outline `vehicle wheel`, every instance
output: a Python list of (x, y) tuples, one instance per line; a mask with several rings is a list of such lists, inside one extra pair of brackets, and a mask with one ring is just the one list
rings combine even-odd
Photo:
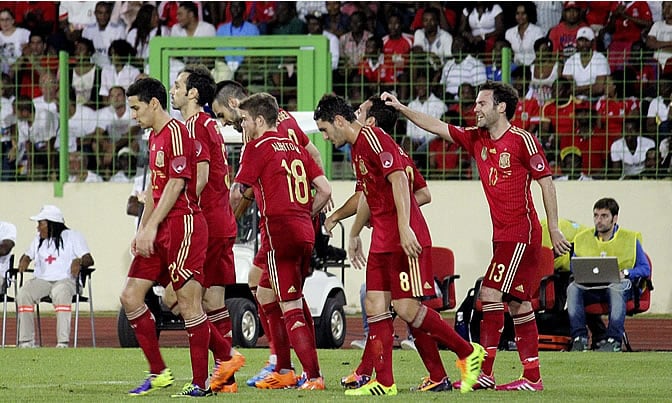
[(140, 347), (134, 332), (126, 315), (123, 307), (119, 310), (117, 325), (118, 337), (120, 346), (125, 348), (132, 347)]
[(328, 298), (326, 302), (316, 330), (316, 339), (318, 348), (339, 348), (343, 345), (346, 335), (346, 321), (343, 306), (334, 298)]
[(255, 347), (259, 336), (260, 325), (256, 305), (251, 301), (245, 298), (231, 298), (226, 301), (232, 324), (232, 336), (234, 345), (246, 348)]

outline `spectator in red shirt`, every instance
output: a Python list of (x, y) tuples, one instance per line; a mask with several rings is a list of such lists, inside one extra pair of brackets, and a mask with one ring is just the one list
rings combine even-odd
[(389, 90), (393, 90), (396, 82), (395, 68), (390, 59), (386, 60), (385, 55), (381, 52), (383, 44), (381, 39), (372, 35), (366, 42), (366, 48), (364, 58), (359, 62), (358, 69), (358, 77), (353, 78), (352, 82), (355, 86), (360, 83), (369, 85), (362, 85), (365, 86), (363, 99), (366, 99), (380, 88), (380, 91)]
[(434, 2), (423, 3), (428, 5), (425, 7), (418, 7), (410, 27), (411, 32), (424, 27), (423, 26), (423, 17), (424, 11), (427, 7), (432, 7), (441, 11), (440, 13), (439, 24), (440, 28), (452, 34), (457, 26), (458, 18), (457, 13), (452, 9), (446, 6), (441, 2), (432, 1)]
[(382, 50), (387, 64), (391, 64), (395, 70), (396, 81), (400, 84), (397, 91), (401, 99), (408, 99), (408, 89), (409, 73), (408, 68), (409, 62), (409, 58), (413, 45), (414, 38), (412, 35), (402, 32), (402, 20), (401, 15), (397, 12), (392, 12), (387, 19), (388, 34), (382, 38), (383, 46)]
[(642, 32), (647, 32), (653, 23), (651, 11), (646, 1), (635, 1), (631, 2), (611, 2), (612, 8), (605, 31), (610, 37), (610, 44), (605, 44), (609, 51), (608, 54), (609, 63), (612, 70), (624, 68), (623, 67), (629, 57), (629, 53), (634, 43), (641, 40)]
[(561, 55), (564, 60), (571, 56), (576, 52), (576, 36), (579, 29), (587, 25), (582, 18), (579, 2), (569, 1), (564, 3), (561, 22), (549, 30), (548, 36), (553, 44), (553, 48), (557, 54)]
[(616, 140), (622, 137), (625, 120), (627, 116), (638, 116), (640, 112), (639, 100), (635, 97), (626, 98), (623, 96), (624, 88), (624, 83), (620, 81), (616, 81), (610, 76), (608, 76), (605, 83), (605, 95), (599, 98), (594, 107), (595, 112), (597, 119), (597, 125), (601, 132), (605, 133), (608, 139), (608, 147)]

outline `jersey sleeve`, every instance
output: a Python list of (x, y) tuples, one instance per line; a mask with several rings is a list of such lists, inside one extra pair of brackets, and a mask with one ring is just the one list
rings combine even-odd
[(521, 133), (521, 141), (524, 143), (522, 147), (521, 158), (522, 162), (529, 170), (533, 179), (537, 180), (547, 176), (552, 175), (548, 162), (538, 139), (533, 135), (519, 128), (511, 128)]
[(427, 184), (425, 179), (415, 165), (412, 165), (413, 175), (413, 179), (412, 188), (413, 192), (415, 192), (422, 189), (427, 187)]
[(405, 171), (406, 164), (397, 144), (392, 138), (379, 128), (373, 127), (363, 127), (359, 134), (364, 137), (365, 141), (368, 146), (370, 157), (374, 164), (378, 164), (384, 177), (396, 171)]
[(470, 135), (469, 131), (465, 128), (448, 124), (448, 130), (451, 137), (454, 143), (462, 147), (463, 149), (468, 151), (471, 156), (472, 153), (472, 147), (469, 146), (470, 140), (469, 142)]
[(303, 130), (299, 126), (297, 122), (294, 117), (284, 110), (280, 110), (278, 116), (278, 133), (285, 135), (291, 140), (295, 143), (305, 147), (310, 143), (310, 140)]
[(209, 134), (209, 128), (205, 124), (201, 124), (197, 121), (194, 126), (194, 133), (195, 137), (194, 141), (194, 145), (196, 160), (197, 163), (204, 162), (209, 162), (211, 157), (210, 154), (210, 149), (209, 145), (210, 141)]
[(259, 161), (264, 161), (264, 158), (259, 158), (262, 154), (261, 149), (255, 147), (255, 143), (246, 143), (245, 151), (241, 156), (241, 163), (237, 174), (234, 181), (247, 186), (252, 186), (257, 180), (260, 177), (262, 165)]

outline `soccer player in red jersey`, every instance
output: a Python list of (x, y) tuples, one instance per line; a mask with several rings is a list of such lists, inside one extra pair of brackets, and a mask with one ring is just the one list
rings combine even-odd
[[(268, 93), (258, 93), (244, 99), (239, 106), (243, 129), (250, 140), (246, 145), (231, 193), (231, 205), (235, 208), (242, 198), (247, 187), (253, 188), (261, 216), (261, 226), (266, 227), (266, 236), (262, 241), (261, 250), (266, 253), (267, 269), (262, 274), (257, 291), (257, 297), (266, 315), (275, 345), (277, 361), (274, 371), (256, 383), (256, 387), (270, 389), (293, 387), (297, 380), (291, 365), (290, 343), (302, 364), (307, 379), (300, 388), (305, 390), (324, 389), (324, 381), (320, 373), (315, 344), (315, 337), (304, 312), (303, 283), (310, 269), (310, 260), (315, 237), (311, 216), (318, 214), (331, 198), (331, 188), (322, 171), (304, 148), (277, 132), (278, 108), (275, 98)], [(311, 187), (315, 189), (315, 193), (311, 198)]]
[[(229, 188), (230, 184), (229, 169), (223, 138), (219, 130), (220, 125), (205, 112), (203, 106), (212, 103), (216, 84), (209, 71), (203, 66), (194, 66), (187, 68), (179, 74), (170, 92), (172, 108), (180, 110), (190, 134), (195, 138), (197, 158), (196, 192), (199, 196), (199, 203), (208, 224), (208, 241), (204, 271), (205, 279), (203, 301), (203, 305), (209, 320), (214, 325), (226, 346), (225, 360), (230, 359), (231, 344), (231, 323), (228, 310), (225, 304), (225, 286), (235, 284), (236, 280), (233, 247), (236, 238), (237, 226), (229, 201)], [(237, 388), (234, 378), (219, 392), (235, 392)], [(171, 307), (174, 301), (174, 293), (166, 292), (166, 304)], [(220, 337), (213, 333), (212, 337)]]
[[(212, 341), (217, 357), (222, 357), (225, 353), (223, 344), (210, 337), (211, 325), (201, 305), (202, 296), (203, 270), (208, 234), (206, 221), (198, 205), (196, 190), (196, 153), (194, 140), (183, 124), (172, 118), (166, 111), (167, 94), (164, 86), (157, 79), (148, 78), (137, 81), (128, 88), (127, 95), (132, 116), (142, 128), (152, 128), (149, 140), (151, 179), (151, 186), (147, 190), (146, 202), (139, 229), (131, 245), (134, 256), (120, 300), (150, 367), (150, 374), (139, 387), (128, 393), (132, 395), (143, 395), (173, 384), (174, 379), (170, 370), (166, 367), (160, 352), (154, 319), (144, 301), (145, 296), (156, 280), (165, 287), (170, 283), (177, 294), (179, 306), (189, 338), (193, 377), (189, 388), (185, 388), (180, 395), (195, 396), (206, 396), (212, 393), (204, 388), (208, 374), (208, 347)], [(212, 377), (228, 378), (245, 362), (241, 355), (220, 364)]]
[[(350, 260), (356, 268), (366, 266), (367, 288), (366, 306), (369, 325), (369, 333), (362, 361), (372, 360), (377, 378), (358, 388), (346, 390), (346, 395), (397, 395), (397, 390), (392, 371), (392, 353), (393, 335), (392, 318), (389, 308), (391, 302), (397, 314), (412, 327), (414, 335), (424, 335), (429, 337), (416, 337), (416, 347), (422, 339), (422, 347), (438, 358), (438, 341), (457, 353), (464, 384), (470, 386), (476, 382), (485, 351), (479, 345), (466, 342), (434, 311), (421, 304), (421, 298), (435, 295), (430, 251), (431, 245), (429, 230), (416, 200), (410, 196), (407, 159), (402, 156), (403, 151), (388, 134), (376, 127), (364, 126), (356, 120), (354, 110), (343, 98), (326, 94), (320, 101), (314, 114), (317, 125), (324, 137), (339, 147), (347, 143), (352, 144), (352, 156), (358, 181), (365, 196), (359, 198), (356, 221), (351, 231), (349, 245)], [(370, 222), (373, 230), (368, 262), (362, 253), (359, 231), (366, 220)], [(444, 382), (444, 376), (434, 382)], [(440, 360), (429, 364), (440, 365)]]
[[(239, 132), (243, 133), (243, 140), (247, 142), (247, 135), (243, 132), (241, 124), (242, 120), (238, 107), (241, 101), (248, 96), (247, 89), (236, 81), (225, 80), (218, 83), (212, 107), (213, 111), (219, 120), (225, 125), (231, 125)], [(293, 116), (286, 111), (279, 108), (277, 126), (277, 131), (279, 135), (286, 137), (305, 148), (317, 164), (322, 167), (321, 156), (317, 148), (299, 126)], [(274, 370), (277, 358), (274, 342), (263, 310), (257, 300), (258, 312), (261, 325), (269, 343), (270, 355), (267, 365), (256, 374), (247, 380), (246, 384), (253, 387), (262, 379)], [(256, 300), (256, 292), (262, 272), (267, 268), (265, 251), (259, 250), (254, 259), (248, 275), (248, 284)], [(314, 326), (308, 305), (304, 304), (306, 319), (310, 322), (310, 326)], [(266, 236), (266, 228), (260, 225), (259, 227), (261, 235), (262, 243)]]
[(558, 227), (557, 197), (546, 158), (536, 137), (521, 129), (511, 125), (509, 121), (514, 115), (518, 99), (515, 89), (507, 84), (489, 81), (480, 87), (476, 102), (477, 127), (464, 128), (454, 126), (403, 106), (392, 94), (384, 93), (381, 97), (420, 127), (461, 146), (475, 158), (489, 207), (494, 230), (493, 239), (493, 258), (485, 274), (479, 296), (483, 307), (480, 342), (486, 347), (488, 353), (474, 389), (494, 388), (493, 365), (504, 321), (504, 301), (513, 318), (519, 355), (523, 366), (523, 375), (519, 380), (496, 386), (496, 390), (544, 390), (539, 368), (538, 347), (538, 332), (530, 298), (535, 285), (529, 282), (537, 268), (541, 244), (541, 228), (533, 203), (530, 185), (532, 179), (537, 180), (541, 189), (553, 247), (558, 256), (567, 253), (571, 246)]

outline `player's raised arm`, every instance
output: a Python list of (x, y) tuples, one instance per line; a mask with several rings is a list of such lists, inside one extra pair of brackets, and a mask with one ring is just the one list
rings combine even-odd
[(411, 109), (399, 102), (399, 100), (393, 95), (385, 91), (381, 96), (382, 100), (386, 101), (386, 105), (392, 106), (409, 120), (419, 127), (448, 141), (453, 142), (448, 129), (448, 124), (436, 118), (421, 112)]

